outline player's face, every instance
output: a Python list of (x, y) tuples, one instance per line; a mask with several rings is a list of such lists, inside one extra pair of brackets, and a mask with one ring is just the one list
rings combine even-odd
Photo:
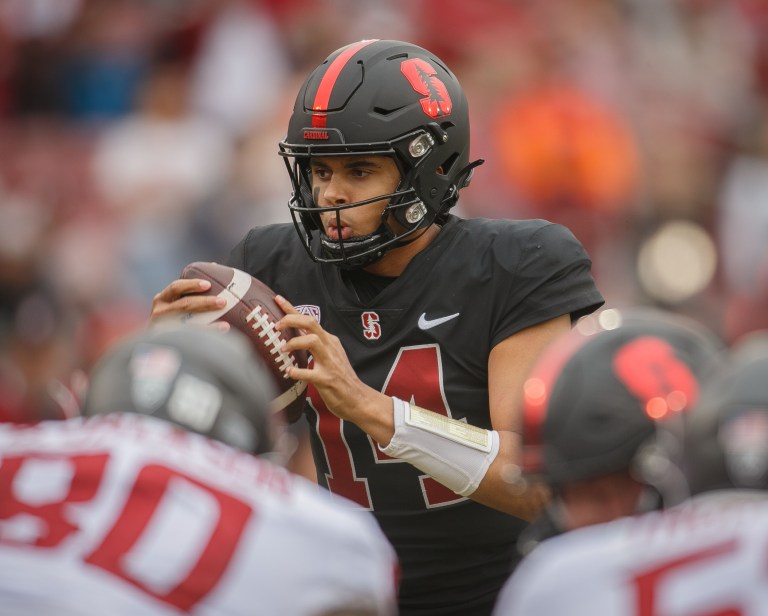
[(561, 493), (561, 500), (564, 506), (568, 530), (614, 520), (635, 513), (644, 486), (631, 477), (628, 472), (619, 472), (591, 479), (569, 482), (562, 486)]
[[(366, 200), (394, 192), (400, 180), (400, 173), (394, 161), (387, 156), (345, 156), (337, 157), (313, 158), (310, 166), (312, 174), (312, 191), (315, 204), (321, 208), (338, 206)], [(339, 211), (338, 218), (335, 211), (320, 214), (325, 233), (331, 240), (346, 239), (367, 235), (376, 231), (381, 222), (381, 215), (389, 199), (382, 199), (368, 204)]]

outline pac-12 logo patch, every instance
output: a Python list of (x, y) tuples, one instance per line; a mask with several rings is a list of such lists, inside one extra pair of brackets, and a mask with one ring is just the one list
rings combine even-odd
[(366, 339), (371, 340), (376, 340), (380, 338), (382, 333), (381, 328), (379, 315), (375, 312), (372, 311), (362, 312), (361, 317), (363, 328), (363, 333)]
[(298, 305), (294, 307), (300, 314), (307, 315), (313, 317), (319, 324), (321, 320), (321, 312), (319, 306), (313, 305)]

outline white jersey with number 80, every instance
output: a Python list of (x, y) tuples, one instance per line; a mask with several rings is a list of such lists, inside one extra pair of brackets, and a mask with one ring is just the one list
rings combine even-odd
[(314, 615), (348, 607), (367, 607), (372, 614), (390, 614), (394, 610), (396, 565), (394, 553), (370, 514), (279, 467), (154, 419), (136, 415), (118, 415), (47, 423), (32, 427), (0, 426), (0, 614), (120, 615), (221, 614), (236, 615), (271, 614)]

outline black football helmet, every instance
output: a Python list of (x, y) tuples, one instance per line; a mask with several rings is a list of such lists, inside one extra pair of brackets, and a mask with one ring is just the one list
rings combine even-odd
[[(460, 189), (468, 185), (474, 168), (484, 161), (469, 162), (470, 135), (467, 102), (458, 80), (442, 61), (427, 50), (409, 43), (391, 40), (364, 40), (338, 49), (310, 74), (299, 91), (286, 136), (279, 146), (279, 153), (284, 159), (293, 187), (289, 206), (295, 226), (309, 255), (316, 261), (335, 264), (346, 269), (363, 268), (379, 259), (389, 250), (415, 239), (417, 231), (442, 220), (457, 200)], [(401, 181), (393, 193), (324, 209), (335, 213), (384, 199), (388, 201), (377, 230), (368, 236), (333, 241), (324, 234), (312, 196), (309, 160), (313, 157), (347, 156), (351, 155), (382, 155), (392, 157), (400, 170)], [(312, 242), (315, 231), (319, 233), (319, 246), (313, 250)]]
[[(761, 332), (750, 336), (733, 349), (719, 371), (703, 389), (701, 401), (685, 421), (682, 432), (682, 458), (680, 465), (687, 479), (690, 493), (695, 494), (716, 489), (739, 488), (768, 490), (768, 333)], [(675, 462), (675, 451), (668, 456)]]
[(588, 479), (627, 469), (633, 471), (640, 448), (656, 433), (656, 423), (686, 414), (699, 397), (700, 384), (720, 355), (721, 343), (714, 334), (693, 320), (651, 309), (605, 310), (580, 320), (569, 334), (548, 349), (529, 376), (524, 386), (523, 469), (526, 474), (540, 479), (555, 487), (567, 481)]
[(127, 412), (154, 416), (253, 454), (271, 453), (281, 427), (278, 416), (270, 410), (269, 403), (277, 393), (270, 376), (244, 334), (234, 330), (224, 333), (209, 327), (186, 325), (182, 326), (157, 326), (125, 339), (113, 347), (95, 365), (90, 376), (82, 413), (87, 416)]

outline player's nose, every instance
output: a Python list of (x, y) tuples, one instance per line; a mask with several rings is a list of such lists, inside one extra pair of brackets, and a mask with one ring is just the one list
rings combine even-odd
[(343, 205), (350, 202), (350, 197), (348, 184), (337, 174), (333, 174), (325, 184), (320, 192), (318, 206), (325, 207)]

